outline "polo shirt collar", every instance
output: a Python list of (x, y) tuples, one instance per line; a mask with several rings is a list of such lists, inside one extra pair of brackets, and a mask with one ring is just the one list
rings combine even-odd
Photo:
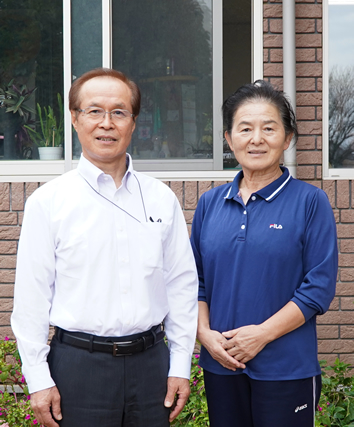
[[(104, 172), (92, 163), (81, 154), (77, 169), (79, 174), (97, 191), (99, 192), (99, 178), (103, 176)], [(126, 152), (126, 163), (127, 169), (125, 174), (122, 180), (122, 186), (125, 186), (131, 194), (133, 189), (132, 186), (131, 177), (134, 173), (131, 156)]]
[[(276, 198), (283, 190), (291, 180), (292, 176), (290, 175), (289, 170), (285, 167), (281, 166), (282, 174), (279, 178), (274, 181), (267, 186), (261, 189), (255, 193), (266, 201), (270, 202)], [(227, 193), (224, 199), (235, 199), (239, 192), (239, 184), (244, 175), (242, 169), (235, 177), (232, 184)]]

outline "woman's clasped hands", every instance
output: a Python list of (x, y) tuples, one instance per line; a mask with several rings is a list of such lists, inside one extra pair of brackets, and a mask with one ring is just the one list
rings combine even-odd
[(248, 325), (236, 329), (224, 332), (221, 334), (225, 339), (222, 343), (223, 349), (241, 365), (243, 365), (255, 357), (265, 346), (269, 342), (268, 335), (262, 325)]
[(227, 347), (228, 341), (226, 337), (222, 334), (215, 330), (207, 329), (203, 331), (203, 334), (199, 333), (199, 339), (204, 347), (206, 348), (210, 355), (224, 367), (235, 372), (237, 368), (245, 369), (245, 364), (241, 363), (236, 359), (227, 351)]

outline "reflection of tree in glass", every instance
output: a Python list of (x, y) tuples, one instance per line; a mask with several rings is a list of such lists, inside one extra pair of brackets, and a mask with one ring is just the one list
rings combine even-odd
[(113, 15), (114, 28), (113, 33), (113, 49), (115, 53), (115, 66), (131, 76), (148, 77), (155, 77), (160, 74), (166, 74), (167, 60), (174, 62), (174, 71), (176, 75), (198, 75), (203, 76), (211, 74), (211, 59), (210, 34), (203, 28), (203, 12), (198, 1), (194, 0), (175, 0), (171, 1), (141, 0), (122, 0), (114, 2)]
[(329, 159), (330, 167), (336, 168), (341, 167), (354, 166), (354, 68), (351, 67), (338, 69), (335, 66), (330, 73), (329, 80)]
[(0, 0), (0, 84), (5, 84), (14, 78), (16, 84), (25, 84), (29, 87), (37, 86), (36, 101), (48, 104), (56, 100), (56, 94), (62, 91), (63, 80), (62, 71), (62, 1), (58, 0), (46, 1), (48, 0)]
[[(0, 86), (4, 86), (12, 80), (14, 85), (19, 88), (24, 84), (30, 89), (37, 88), (35, 95), (26, 105), (34, 109), (37, 102), (46, 105), (54, 105), (54, 109), (57, 110), (56, 99), (57, 93), (63, 93), (63, 44), (62, 40), (63, 24), (63, 0), (0, 0)], [(18, 158), (31, 158), (32, 144), (24, 125), (31, 125), (35, 118), (33, 114), (22, 117), (17, 131), (11, 129), (8, 133), (8, 142), (11, 137), (10, 147), (17, 143), (16, 149)], [(9, 119), (8, 115), (13, 113), (8, 113), (2, 116), (0, 127), (0, 134), (7, 126)]]
[[(138, 131), (132, 139), (140, 151), (159, 151), (152, 147), (161, 138), (167, 142), (171, 156), (176, 158), (189, 156), (212, 157), (212, 128), (208, 129), (208, 117), (212, 117), (212, 51), (211, 44), (212, 14), (203, 0), (117, 0), (112, 3), (112, 37), (113, 67), (123, 71), (139, 84), (143, 94), (142, 111), (152, 118), (152, 135), (140, 140)], [(186, 94), (194, 94), (187, 103)], [(149, 107), (144, 100), (149, 99)], [(138, 118), (138, 128), (140, 123)]]

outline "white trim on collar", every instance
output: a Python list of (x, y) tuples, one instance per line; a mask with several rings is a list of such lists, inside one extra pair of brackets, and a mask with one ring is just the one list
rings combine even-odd
[(270, 196), (265, 199), (266, 201), (270, 201), (280, 190), (284, 187), (291, 178), (291, 177), (290, 173), (288, 177), (282, 184), (282, 185), (279, 186)]
[(229, 197), (232, 187), (231, 185), (227, 194), (224, 198), (225, 199), (227, 199)]

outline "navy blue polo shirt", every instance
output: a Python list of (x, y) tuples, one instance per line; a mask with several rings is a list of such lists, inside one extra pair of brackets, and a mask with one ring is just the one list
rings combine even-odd
[(307, 321), (301, 327), (270, 343), (253, 359), (248, 362), (245, 370), (231, 371), (223, 367), (210, 356), (206, 349), (202, 348), (200, 362), (203, 368), (213, 373), (229, 375), (245, 373), (255, 380), (288, 380), (312, 377), (321, 373), (317, 357), (316, 315), (325, 313), (334, 297), (338, 262), (336, 227), (332, 210), (325, 192), (309, 184), (292, 178), (287, 168), (282, 168), (283, 174), (275, 182), (252, 194), (246, 206), (239, 193), (239, 183), (243, 176), (242, 170), (236, 177), (233, 182), (213, 189), (202, 195), (194, 216), (191, 240), (199, 275), (199, 300), (208, 302), (211, 329), (221, 332), (252, 324), (260, 324), (278, 311), (290, 301), (297, 303)]

